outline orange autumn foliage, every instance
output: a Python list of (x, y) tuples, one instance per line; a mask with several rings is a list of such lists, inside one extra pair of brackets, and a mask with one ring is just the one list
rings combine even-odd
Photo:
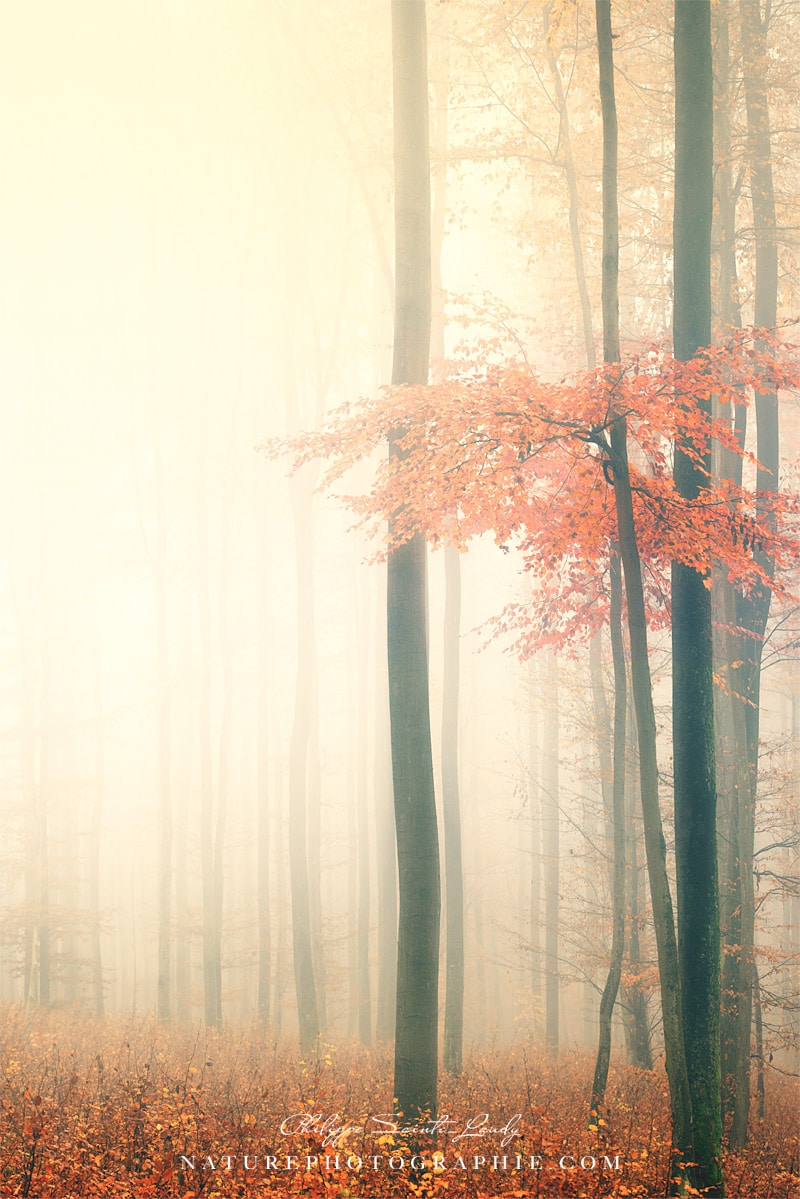
[[(556, 1061), (521, 1034), (512, 1048), (472, 1053), (460, 1078), (442, 1078), (439, 1114), (452, 1122), (421, 1149), (430, 1167), (414, 1174), (408, 1167), (408, 1138), (371, 1126), (371, 1117), (391, 1110), (391, 1063), (389, 1050), (323, 1046), (304, 1062), (293, 1047), (258, 1026), (221, 1031), (119, 1018), (100, 1021), (76, 1012), (6, 1008), (2, 1011), (3, 1037), (0, 1053), (0, 1195), (47, 1199), (112, 1196), (116, 1199), (227, 1199), (240, 1196), (313, 1196), (382, 1199), (415, 1195), (453, 1199), (505, 1196), (647, 1196), (663, 1194), (670, 1157), (670, 1125), (665, 1073), (611, 1067), (606, 1118), (587, 1130), (585, 1100), (594, 1062), (590, 1054), (562, 1053)], [(750, 1146), (724, 1158), (729, 1195), (784, 1199), (797, 1193), (796, 1086), (772, 1075), (768, 1092), (769, 1123), (756, 1121)], [(467, 1120), (485, 1113), (498, 1132), (457, 1140)], [(441, 1154), (446, 1167), (431, 1166), (434, 1152)], [(296, 1117), (285, 1136), (280, 1130), (289, 1115)], [(276, 1168), (265, 1165), (267, 1156), (276, 1157)], [(529, 1165), (517, 1170), (516, 1155)], [(284, 1167), (288, 1154), (298, 1166)]]
[[(356, 463), (374, 460), (374, 477), (365, 493), (344, 497), (363, 525), (387, 544), (386, 522), (390, 520), (394, 545), (421, 531), (434, 545), (446, 541), (463, 548), (472, 537), (490, 532), (501, 547), (518, 546), (535, 587), (537, 616), (510, 607), (499, 624), (528, 629), (519, 646), (567, 643), (595, 630), (606, 618), (605, 576), (617, 526), (607, 450), (610, 426), (620, 416), (627, 417), (631, 479), (639, 549), (646, 568), (646, 597), (652, 622), (668, 620), (668, 571), (673, 560), (707, 573), (720, 565), (736, 587), (769, 586), (779, 597), (788, 593), (800, 553), (797, 531), (800, 498), (786, 487), (776, 494), (711, 478), (699, 496), (688, 500), (677, 493), (672, 478), (671, 447), (677, 439), (698, 462), (715, 443), (731, 453), (741, 453), (732, 429), (731, 409), (761, 391), (796, 389), (800, 384), (798, 348), (762, 331), (746, 330), (682, 363), (655, 347), (620, 364), (605, 365), (558, 382), (546, 382), (517, 365), (480, 369), (457, 367), (439, 384), (385, 390), (380, 396), (341, 407), (324, 430), (267, 446), (270, 455), (291, 454), (295, 470), (311, 460), (329, 460), (320, 487), (336, 485)], [(705, 417), (699, 404), (715, 397), (719, 418)], [(392, 434), (401, 453), (375, 455)], [(765, 556), (777, 565), (774, 579), (764, 568)]]

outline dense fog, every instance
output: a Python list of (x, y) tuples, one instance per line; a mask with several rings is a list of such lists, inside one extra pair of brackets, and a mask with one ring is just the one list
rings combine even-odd
[[(390, 7), (375, 0), (307, 4), (165, 0), (141, 4), (78, 1), (19, 5), (7, 13), (0, 48), (0, 285), (2, 765), (0, 924), (0, 998), (7, 1002), (232, 1026), (262, 1018), (279, 1034), (297, 1038), (289, 855), (291, 806), (302, 802), (312, 950), (324, 1040), (391, 1037), (395, 903), (386, 664), (386, 562), (311, 465), (289, 480), (290, 460), (265, 453), (265, 442), (319, 426), (342, 402), (375, 393), (390, 380), (394, 267)], [(597, 720), (598, 677), (612, 702), (608, 634), (599, 634), (595, 667), (586, 644), (542, 648), (523, 661), (490, 619), (532, 595), (520, 553), (485, 535), (462, 554), (458, 739), (465, 926), (464, 1048), (507, 1043), (543, 1029), (545, 908), (557, 922), (558, 1039), (564, 1048), (593, 1049), (611, 939), (611, 843)], [(591, 4), (559, 5), (547, 30), (542, 5), (430, 3), (428, 15), (434, 266), (433, 378), (447, 355), (485, 364), (520, 354), (546, 379), (584, 368), (601, 349), (600, 117)], [(671, 338), (673, 111), (670, 28), (661, 4), (619, 5), (617, 101), (620, 117), (621, 331), (627, 350)], [(796, 610), (788, 598), (772, 604), (761, 686), (760, 771), (755, 833), (756, 937), (765, 1040), (776, 1067), (797, 1071), (797, 814), (800, 700)], [(773, 4), (769, 74), (779, 234), (778, 323), (797, 315), (796, 3)], [(661, 1033), (634, 753), (629, 752), (627, 828), (640, 957), (626, 967), (629, 988), (643, 984), (653, 1053), (660, 1053)], [(742, 87), (730, 94), (741, 319), (752, 323), (754, 256)], [(439, 789), (443, 675), (444, 551), (429, 553), (429, 642), (434, 765)], [(672, 848), (669, 628), (662, 623), (651, 640), (666, 841)], [(800, 431), (796, 394), (779, 399), (784, 479), (796, 482)], [(219, 1011), (210, 1006), (206, 974), (216, 951), (222, 980)], [(364, 490), (372, 468), (363, 463), (338, 491)], [(583, 281), (578, 280), (571, 218), (581, 243)]]

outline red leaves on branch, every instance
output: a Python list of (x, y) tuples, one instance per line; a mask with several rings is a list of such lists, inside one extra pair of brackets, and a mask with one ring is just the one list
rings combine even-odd
[[(421, 531), (433, 545), (447, 541), (463, 547), (475, 536), (491, 533), (500, 547), (518, 546), (535, 585), (537, 626), (526, 635), (539, 643), (566, 643), (588, 634), (605, 619), (605, 574), (616, 531), (608, 432), (616, 418), (627, 417), (630, 466), (639, 549), (644, 563), (650, 617), (654, 622), (667, 619), (668, 569), (674, 559), (710, 575), (712, 565), (722, 566), (736, 587), (768, 586), (779, 595), (786, 592), (788, 573), (798, 562), (798, 496), (795, 492), (768, 493), (711, 478), (695, 500), (679, 496), (672, 481), (672, 447), (676, 439), (701, 467), (714, 445), (740, 454), (730, 418), (732, 405), (747, 403), (757, 393), (797, 388), (800, 383), (798, 348), (762, 331), (746, 330), (682, 363), (654, 347), (622, 364), (605, 365), (558, 382), (546, 382), (518, 366), (457, 370), (437, 385), (397, 388), (340, 409), (325, 430), (268, 446), (271, 455), (291, 453), (295, 468), (312, 460), (329, 460), (321, 487), (337, 485), (353, 466), (368, 459), (374, 463), (373, 482), (367, 492), (344, 497), (363, 525), (391, 546)], [(703, 412), (714, 397), (719, 419)], [(398, 451), (389, 457), (384, 447), (391, 436)], [(764, 568), (765, 557), (776, 564), (775, 578)]]

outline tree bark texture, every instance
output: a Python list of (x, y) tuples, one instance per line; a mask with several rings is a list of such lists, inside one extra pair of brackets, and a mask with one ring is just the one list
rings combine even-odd
[[(672, 643), (675, 830), (678, 928), (684, 1036), (692, 1103), (692, 1174), (696, 1185), (710, 1195), (725, 1194), (721, 1167), (720, 1034), (720, 948), (716, 829), (716, 803), (711, 596), (704, 573), (677, 562), (672, 567)], [(711, 298), (710, 275), (713, 157), (712, 153), (713, 105), (710, 4), (707, 0), (676, 0), (674, 40), (675, 78), (675, 165), (673, 342), (676, 359), (687, 361), (711, 339)], [(698, 466), (678, 443), (675, 447), (674, 478), (679, 493), (690, 500), (699, 494), (710, 470), (710, 455)], [(677, 396), (678, 403), (694, 403)]]
[[(429, 710), (425, 541), (418, 535), (389, 554), (387, 585), (387, 643), (392, 762), (399, 883), (399, 903), (394, 1091), (395, 1107), (410, 1121), (436, 1112), (438, 1067), (438, 984), (440, 897), (439, 850), (433, 776)], [(395, 314), (392, 385), (427, 383), (431, 314), (431, 276), (426, 14), (424, 0), (392, 0), (393, 123), (395, 183)], [(393, 441), (389, 454), (399, 452)]]

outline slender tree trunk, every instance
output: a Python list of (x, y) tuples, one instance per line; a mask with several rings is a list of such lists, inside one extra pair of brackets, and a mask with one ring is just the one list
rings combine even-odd
[[(714, 571), (712, 595), (715, 661), (728, 686), (715, 688), (715, 718), (718, 806), (717, 820), (721, 934), (722, 938), (720, 1040), (722, 1109), (731, 1125), (731, 1135), (736, 1139), (734, 1128), (743, 1117), (746, 1134), (749, 1105), (750, 1020), (743, 1009), (749, 1005), (750, 989), (744, 987), (743, 965), (750, 962), (742, 947), (742, 881), (739, 813), (746, 810), (750, 783), (747, 768), (745, 708), (733, 689), (735, 663), (740, 657), (735, 591), (723, 568)], [(719, 248), (719, 323), (723, 330), (741, 325), (735, 252), (736, 206), (732, 176), (732, 152), (730, 126), (729, 6), (717, 6), (712, 12), (714, 41), (715, 118), (714, 139), (716, 190), (715, 231), (712, 240)], [(715, 453), (718, 477), (742, 483), (742, 456), (721, 447)], [(734, 428), (741, 451), (745, 446), (747, 407), (733, 404)], [(741, 1054), (740, 1036), (743, 1023), (747, 1024), (746, 1052)]]
[(211, 714), (212, 663), (210, 586), (208, 556), (208, 512), (202, 502), (198, 514), (198, 576), (200, 663), (199, 709), (201, 876), (203, 920), (203, 975), (204, 1015), (206, 1026), (217, 1025), (219, 1012), (218, 981), (215, 963), (214, 831)]
[[(676, 865), (683, 1027), (687, 1061), (691, 1061), (692, 1147), (693, 1175), (696, 1185), (710, 1195), (725, 1194), (721, 1167), (720, 1028), (720, 949), (713, 707), (713, 665), (711, 597), (705, 574), (676, 561), (672, 569), (673, 729)], [(712, 209), (712, 139), (713, 113), (710, 2), (678, 0), (675, 5), (675, 93), (676, 167), (675, 171), (673, 340), (676, 359), (686, 361), (711, 340), (710, 252)], [(700, 466), (676, 444), (674, 474), (677, 491), (689, 500), (699, 494), (710, 470), (710, 455)]]
[(446, 591), (444, 629), (444, 667), (442, 713), (442, 776), (445, 853), (446, 909), (446, 995), (444, 1037), (444, 1067), (449, 1073), (460, 1074), (462, 1067), (464, 977), (464, 953), (463, 882), (458, 765), (458, 720), (461, 588), (459, 550), (449, 546), (445, 550)]
[(557, 1053), (559, 1048), (559, 904), (560, 869), (559, 754), (559, 709), (558, 662), (553, 655), (550, 660), (549, 685), (549, 700), (546, 713), (543, 777), (542, 827), (543, 835), (545, 914), (545, 1041), (550, 1052)]
[(551, 4), (547, 3), (542, 9), (543, 30), (549, 69), (554, 85), (556, 106), (559, 116), (559, 143), (568, 191), (569, 201), (568, 213), (570, 234), (580, 304), (583, 336), (588, 368), (593, 369), (596, 364), (590, 295), (587, 283), (579, 221), (580, 204), (577, 174), (571, 147), (569, 119), (563, 83), (549, 35)]
[[(464, 948), (463, 879), (458, 761), (459, 746), (458, 733), (459, 709), (461, 579), (461, 554), (455, 547), (447, 546), (444, 551), (445, 575), (445, 607), (443, 645), (443, 687), (441, 737), (442, 801), (445, 864), (446, 928), (446, 954), (443, 1064), (448, 1073), (459, 1074), (462, 1068), (464, 981)], [(432, 216), (432, 307), (431, 356), (439, 363), (445, 358), (445, 293), (442, 282), (441, 263), (446, 217), (447, 144), (449, 84), (448, 42), (441, 38), (434, 56), (441, 76), (434, 87), (434, 182)]]
[(385, 614), (386, 598), (379, 588), (380, 617), (376, 626), (376, 683), (374, 757), (374, 782), (376, 801), (375, 830), (378, 871), (377, 900), (378, 924), (378, 971), (376, 1037), (377, 1041), (390, 1041), (394, 1036), (397, 975), (397, 926), (398, 922), (397, 857), (393, 812), (391, 756), (389, 728), (388, 690), (386, 670)]
[(258, 962), (257, 967), (257, 1013), (261, 1023), (268, 1023), (271, 1018), (272, 951), (271, 938), (272, 929), (270, 905), (270, 857), (269, 710), (269, 682), (270, 672), (268, 592), (268, 560), (269, 532), (266, 491), (260, 496), (259, 529), (259, 572), (258, 670), (257, 693), (257, 797), (256, 801), (257, 851)]
[(653, 1066), (651, 1046), (647, 994), (639, 980), (642, 968), (640, 939), (641, 901), (640, 872), (638, 858), (638, 831), (637, 806), (640, 802), (638, 782), (638, 756), (635, 712), (633, 706), (628, 707), (628, 753), (626, 795), (627, 819), (627, 835), (628, 891), (627, 903), (629, 919), (628, 960), (630, 980), (623, 988), (627, 1011), (625, 1023), (629, 1061), (635, 1068), (651, 1070)]
[(528, 671), (528, 756), (530, 819), (530, 920), (531, 988), (534, 1017), (534, 1027), (538, 1030), (542, 1028), (543, 992), (541, 949), (541, 916), (542, 832), (541, 796), (540, 723), (541, 705), (536, 683), (536, 658), (530, 660)]
[(101, 648), (97, 633), (92, 642), (92, 681), (95, 734), (95, 757), (94, 800), (92, 805), (89, 892), (89, 904), (91, 916), (91, 965), (93, 998), (95, 1015), (102, 1018), (105, 1012), (105, 1004), (101, 936), (100, 873), (102, 857), (102, 825), (105, 784), (105, 730), (101, 660)]
[(158, 848), (158, 948), (157, 1011), (159, 1020), (168, 1022), (171, 1012), (170, 996), (172, 925), (172, 842), (173, 838), (171, 784), (171, 703), (166, 574), (167, 534), (160, 429), (154, 426), (153, 435), (157, 520), (154, 568), (156, 600), (157, 688), (158, 730), (157, 734), (159, 835)]
[[(222, 932), (224, 885), (224, 857), (227, 821), (230, 742), (233, 696), (233, 665), (228, 629), (227, 593), (230, 532), (230, 506), (226, 505), (223, 522), (217, 615), (222, 666), (222, 707), (218, 746), (216, 812), (213, 852), (213, 966), (215, 978), (216, 1025), (221, 1025), (223, 1017), (222, 982)], [(230, 496), (230, 479), (225, 494)]]
[[(601, 998), (599, 1040), (590, 1107), (594, 1117), (604, 1102), (610, 1059), (612, 1017), (620, 982), (624, 945), (625, 887), (625, 765), (627, 688), (622, 631), (622, 582), (620, 561), (615, 549), (611, 559), (610, 610), (610, 631), (614, 677), (613, 763), (612, 787), (613, 861), (613, 919), (612, 942), (608, 976)], [(609, 364), (620, 360), (618, 291), (619, 245), (617, 189), (617, 127), (610, 0), (597, 0), (595, 7), (603, 133), (603, 222), (602, 289), (604, 360)]]
[(357, 743), (356, 747), (357, 861), (356, 964), (357, 988), (358, 1035), (362, 1044), (369, 1045), (372, 1041), (372, 1010), (369, 957), (370, 907), (369, 811), (367, 778), (368, 770), (367, 731), (367, 684), (369, 668), (368, 641), (370, 631), (368, 593), (365, 578), (361, 582), (362, 597), (361, 616), (356, 634), (358, 640), (357, 657)]
[[(740, 949), (737, 956), (738, 976), (732, 981), (736, 1021), (731, 1065), (735, 1088), (730, 1133), (731, 1144), (741, 1146), (747, 1143), (750, 1094), (751, 1027), (753, 1006), (755, 906), (753, 891), (754, 833), (758, 778), (761, 660), (771, 598), (770, 587), (765, 585), (737, 597), (736, 622), (743, 632), (733, 653), (732, 686), (740, 701), (748, 786), (742, 786), (736, 808), (740, 920)], [(777, 252), (777, 226), (772, 168), (770, 118), (765, 76), (768, 60), (766, 15), (762, 20), (760, 0), (740, 0), (739, 8), (748, 136), (748, 161), (755, 241), (755, 325), (769, 329), (775, 328), (777, 316), (778, 257)], [(776, 392), (756, 393), (757, 488), (764, 493), (776, 493), (779, 482), (779, 432), (778, 399)], [(757, 561), (771, 579), (775, 563), (762, 551), (756, 551)]]
[[(387, 639), (392, 758), (399, 883), (398, 959), (394, 1091), (396, 1108), (411, 1122), (424, 1114), (435, 1115), (437, 1103), (439, 922), (440, 918), (439, 852), (432, 764), (428, 691), (426, 549), (423, 538), (418, 536), (389, 554), (387, 589)], [(424, 0), (392, 0), (392, 29), (395, 195), (395, 321), (392, 384), (427, 383), (431, 305), (430, 222), (426, 22)], [(398, 452), (393, 442), (389, 453)]]
[(292, 937), (295, 983), (301, 1051), (306, 1052), (312, 1047), (320, 1031), (313, 956), (308, 861), (307, 812), (308, 807), (307, 788), (311, 710), (314, 689), (312, 578), (311, 550), (312, 542), (311, 491), (306, 479), (297, 474), (290, 481), (292, 505), (295, 523), (298, 620), (298, 641), (294, 715), (290, 744), (289, 783), (289, 864), (292, 907)]
[(613, 918), (612, 941), (608, 975), (600, 1002), (598, 1047), (590, 1106), (592, 1115), (597, 1116), (604, 1102), (610, 1061), (612, 1016), (620, 984), (624, 945), (625, 901), (625, 772), (627, 689), (622, 631), (622, 583), (619, 556), (615, 553), (612, 558), (610, 625), (614, 674), (613, 781), (612, 805), (614, 838), (612, 901)]

